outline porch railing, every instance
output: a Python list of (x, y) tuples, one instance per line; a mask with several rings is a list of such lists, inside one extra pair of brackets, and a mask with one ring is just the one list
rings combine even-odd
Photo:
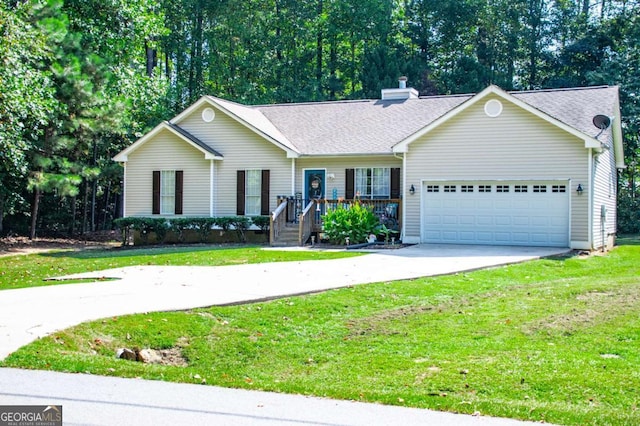
[(314, 232), (322, 232), (323, 221), (322, 216), (328, 211), (339, 207), (348, 208), (356, 202), (366, 206), (370, 206), (374, 214), (380, 218), (380, 222), (389, 230), (399, 232), (402, 226), (401, 222), (402, 214), (402, 199), (370, 199), (304, 200), (292, 197), (280, 197), (278, 206), (271, 216), (270, 231), (270, 240), (272, 244), (278, 240), (280, 233), (285, 227), (287, 223), (298, 223), (298, 244), (303, 246)]
[(308, 203), (299, 216), (299, 234), (298, 243), (300, 246), (304, 245), (311, 235), (311, 234), (316, 228), (316, 223), (315, 219), (317, 206), (316, 201), (313, 200), (308, 202)]
[[(400, 231), (401, 227), (402, 209), (402, 199), (348, 199), (340, 199), (338, 200), (319, 200), (320, 203), (325, 205), (321, 208), (323, 215), (329, 209), (335, 209), (339, 207), (348, 208), (352, 205), (357, 202), (365, 206), (370, 206), (374, 214), (380, 218), (380, 222), (385, 225), (388, 229), (395, 231)], [(318, 231), (322, 226), (322, 218), (316, 224)]]
[(286, 201), (280, 203), (274, 212), (270, 215), (270, 241), (273, 245), (273, 243), (278, 240), (280, 232), (286, 226), (287, 220), (287, 205)]

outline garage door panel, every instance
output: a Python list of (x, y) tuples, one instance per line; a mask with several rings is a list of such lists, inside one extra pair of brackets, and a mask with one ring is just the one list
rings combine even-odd
[(511, 225), (512, 221), (512, 218), (508, 216), (496, 216), (495, 219), (495, 224), (499, 226), (506, 226)]
[(514, 216), (513, 219), (513, 224), (517, 226), (528, 226), (530, 223), (530, 219), (527, 215), (527, 217), (519, 216)]
[(456, 231), (443, 231), (441, 234), (443, 239), (448, 240), (457, 240), (458, 238), (458, 232)]
[[(558, 182), (512, 182), (502, 181), (498, 182), (439, 182), (440, 187), (456, 188), (459, 192), (429, 192), (425, 190), (427, 183), (423, 186), (423, 242), (448, 243), (514, 245), (568, 246), (569, 212), (569, 193), (533, 192), (534, 185), (550, 187)], [(527, 186), (529, 192), (516, 192)], [(462, 185), (465, 185), (466, 192), (461, 192)], [(480, 184), (484, 192), (480, 193)]]
[(528, 243), (528, 242), (530, 238), (529, 233), (523, 232), (514, 232), (512, 235), (514, 242), (518, 243), (522, 243), (524, 244)]
[(476, 221), (476, 218), (473, 216), (466, 215), (462, 216), (459, 216), (459, 224), (462, 225), (475, 225)]
[(475, 239), (475, 232), (464, 232), (464, 231), (459, 233), (459, 237), (460, 241), (468, 244), (472, 243)]
[(442, 223), (445, 225), (458, 224), (458, 216), (448, 215), (442, 218)]
[(492, 233), (486, 232), (478, 232), (477, 231), (476, 236), (477, 241), (481, 244), (491, 244), (493, 241), (493, 237)]
[(493, 217), (491, 216), (478, 216), (477, 219), (477, 224), (480, 225), (493, 225)]

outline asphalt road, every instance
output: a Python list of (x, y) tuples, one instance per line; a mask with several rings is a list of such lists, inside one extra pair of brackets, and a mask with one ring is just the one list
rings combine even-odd
[(506, 419), (448, 413), (419, 409), (273, 393), (221, 388), (211, 386), (169, 383), (165, 382), (40, 371), (0, 369), (0, 405), (62, 405), (63, 421), (64, 426), (79, 425), (116, 425), (157, 426), (168, 425), (280, 426), (299, 425), (316, 426), (374, 426), (381, 425), (398, 426), (426, 425), (449, 426), (531, 426), (540, 424)]

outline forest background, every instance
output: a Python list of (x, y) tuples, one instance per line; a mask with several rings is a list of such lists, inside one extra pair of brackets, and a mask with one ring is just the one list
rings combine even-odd
[(378, 98), (381, 88), (396, 87), (398, 76), (405, 75), (421, 95), (475, 93), (494, 83), (507, 91), (614, 84), (620, 86), (626, 167), (619, 175), (619, 232), (640, 232), (639, 158), (640, 104), (640, 0), (121, 0), (0, 0), (0, 234), (72, 236), (111, 228), (121, 206), (122, 168), (110, 158), (163, 120), (168, 120), (204, 94), (248, 104)]

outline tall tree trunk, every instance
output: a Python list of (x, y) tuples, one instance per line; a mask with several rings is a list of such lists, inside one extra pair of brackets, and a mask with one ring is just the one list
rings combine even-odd
[(111, 184), (111, 180), (109, 180), (107, 184), (107, 187), (105, 192), (104, 203), (104, 209), (103, 220), (100, 229), (104, 231), (106, 228), (107, 218), (109, 210), (109, 201)]
[(76, 230), (76, 225), (75, 220), (76, 222), (77, 206), (77, 199), (74, 195), (72, 198), (71, 196), (71, 221), (69, 227), (69, 235), (74, 238)]
[(4, 215), (5, 199), (5, 195), (1, 190), (0, 193), (0, 234), (2, 234), (4, 230), (3, 225)]
[(31, 223), (30, 228), (29, 239), (31, 240), (35, 239), (36, 233), (36, 228), (38, 215), (39, 205), (41, 194), (40, 188), (35, 187), (33, 194), (33, 198), (31, 214)]
[(322, 100), (322, 87), (323, 65), (323, 21), (322, 17), (323, 13), (323, 0), (318, 0), (317, 12), (318, 26), (317, 30), (316, 51), (316, 69), (317, 91), (318, 100)]
[(84, 235), (87, 229), (88, 215), (88, 202), (89, 186), (86, 180), (83, 184), (84, 188), (83, 205), (83, 217), (81, 230), (80, 235)]
[[(91, 212), (90, 231), (93, 232), (96, 230), (96, 218), (95, 214), (96, 208), (96, 202), (97, 182), (97, 178), (93, 178), (92, 184), (91, 197)], [(92, 164), (94, 167), (97, 163), (97, 144), (94, 139), (93, 146), (93, 159)]]
[(153, 75), (153, 71), (157, 65), (157, 49), (150, 47), (149, 42), (145, 40), (144, 44), (146, 55), (146, 73), (149, 78)]

